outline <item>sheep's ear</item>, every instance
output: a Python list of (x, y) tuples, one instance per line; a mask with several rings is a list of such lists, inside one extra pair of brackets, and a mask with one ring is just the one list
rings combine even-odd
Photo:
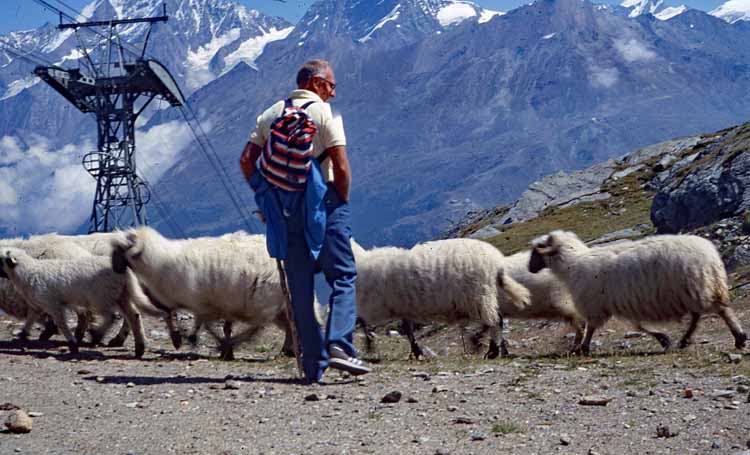
[(125, 253), (125, 248), (121, 246), (116, 246), (113, 250), (111, 259), (112, 263), (112, 267), (114, 272), (120, 274), (125, 274), (128, 264)]
[(8, 255), (5, 259), (6, 264), (8, 267), (8, 268), (12, 269), (16, 267), (18, 263), (16, 258), (14, 256), (10, 255)]
[(533, 273), (537, 273), (547, 267), (546, 262), (544, 258), (544, 254), (539, 250), (544, 248), (535, 247), (532, 252), (528, 267), (529, 272)]

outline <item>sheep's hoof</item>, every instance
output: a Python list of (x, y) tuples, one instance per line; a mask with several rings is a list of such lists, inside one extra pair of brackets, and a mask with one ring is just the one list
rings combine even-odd
[(125, 344), (125, 339), (122, 337), (117, 336), (108, 342), (107, 347), (112, 348), (117, 347), (121, 347)]
[(74, 334), (74, 336), (78, 344), (79, 343), (80, 344), (83, 340), (85, 336), (85, 331), (83, 330), (80, 331), (76, 330)]
[[(17, 334), (17, 338), (21, 341), (28, 341), (29, 337), (29, 333), (27, 331), (23, 330)], [(41, 341), (41, 337), (40, 335), (40, 339)], [(42, 341), (47, 341), (45, 340), (44, 340)]]
[(658, 333), (654, 335), (654, 336), (663, 348), (665, 352), (669, 350), (671, 348), (672, 344), (671, 340), (666, 334), (660, 333)]
[(140, 359), (142, 358), (145, 352), (145, 346), (142, 344), (136, 344), (135, 349), (135, 358)]
[(198, 341), (198, 337), (196, 334), (192, 334), (187, 337), (188, 344), (189, 343), (194, 346), (197, 345)]
[[(495, 341), (494, 340), (490, 342), (490, 345), (488, 350), (484, 357), (491, 360), (498, 358), (501, 354), (502, 350), (501, 349)], [(507, 350), (506, 353), (507, 355)]]
[(735, 336), (735, 345), (737, 349), (744, 349), (746, 345), (747, 338), (748, 338), (746, 334), (745, 333), (741, 333)]
[(170, 335), (171, 341), (175, 350), (180, 350), (180, 349), (182, 345), (182, 337), (180, 333), (178, 332), (171, 332)]
[(70, 354), (76, 355), (79, 354), (79, 349), (77, 345), (73, 344), (69, 344), (69, 350)]
[(222, 351), (220, 355), (220, 360), (227, 361), (234, 361), (235, 359), (234, 353), (232, 348), (227, 348), (229, 349), (222, 349)]
[(95, 346), (100, 345), (103, 338), (104, 334), (98, 331), (92, 330), (91, 332), (90, 330), (91, 342), (93, 346)]
[(692, 340), (682, 338), (679, 344), (679, 349), (685, 349), (691, 345), (692, 345)]
[(56, 328), (54, 330), (50, 330), (46, 329), (42, 332), (40, 334), (38, 340), (41, 341), (48, 341), (55, 335), (57, 331)]
[(292, 349), (286, 348), (282, 348), (281, 353), (282, 356), (290, 358), (294, 358), (295, 356), (294, 352)]

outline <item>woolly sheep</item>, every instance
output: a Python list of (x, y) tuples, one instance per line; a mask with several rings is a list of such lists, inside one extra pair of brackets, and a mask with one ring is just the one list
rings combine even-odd
[(688, 235), (671, 235), (655, 236), (625, 244), (589, 248), (572, 232), (554, 231), (533, 241), (534, 248), (529, 264), (529, 271), (535, 273), (547, 267), (567, 286), (573, 298), (574, 304), (587, 323), (586, 335), (578, 350), (588, 354), (593, 332), (613, 316), (634, 322), (639, 328), (655, 337), (666, 350), (672, 345), (667, 334), (642, 328), (641, 322), (663, 322), (677, 320), (690, 313), (691, 322), (680, 343), (681, 348), (688, 346), (702, 314), (717, 313), (726, 323), (735, 339), (735, 346), (739, 349), (743, 348), (747, 338), (731, 308), (726, 271), (717, 250), (711, 242), (700, 237)]
[(90, 310), (104, 317), (104, 323), (92, 332), (95, 344), (112, 324), (115, 309), (120, 309), (135, 334), (136, 357), (141, 357), (146, 349), (140, 315), (131, 302), (142, 296), (128, 286), (128, 280), (112, 271), (107, 258), (90, 256), (86, 258), (62, 260), (42, 260), (34, 259), (21, 249), (2, 247), (0, 277), (8, 279), (27, 302), (32, 302), (50, 315), (67, 340), (72, 354), (78, 352), (78, 343), (68, 328), (65, 318), (65, 310), (69, 307), (76, 307), (85, 310)]
[(544, 270), (537, 273), (529, 273), (528, 266), (532, 253), (531, 249), (505, 257), (502, 263), (505, 271), (509, 276), (528, 289), (530, 293), (530, 301), (529, 305), (521, 309), (511, 304), (506, 300), (501, 300), (499, 306), (500, 348), (502, 356), (508, 356), (507, 343), (502, 334), (502, 330), (504, 323), (503, 318), (555, 320), (561, 320), (566, 322), (575, 330), (576, 336), (574, 345), (579, 345), (583, 337), (583, 326), (582, 319), (572, 302), (572, 298), (564, 285), (548, 270)]
[[(285, 300), (280, 286), (276, 263), (266, 252), (264, 237), (239, 233), (231, 234), (218, 238), (202, 238), (179, 240), (169, 240), (150, 227), (128, 230), (112, 240), (112, 266), (115, 271), (121, 273), (130, 268), (159, 303), (170, 310), (185, 309), (193, 313), (198, 321), (212, 321), (221, 319), (246, 323), (250, 328), (222, 343), (222, 357), (230, 356), (232, 345), (249, 339), (261, 328), (271, 322), (284, 328), (284, 310)], [(222, 340), (221, 335), (209, 330), (215, 338)]]
[(367, 251), (352, 241), (358, 271), (357, 284), (357, 304), (358, 316), (365, 325), (378, 324), (397, 319), (407, 320), (405, 326), (413, 354), (418, 358), (422, 353), (414, 338), (411, 321), (458, 323), (477, 321), (483, 325), (483, 332), (490, 332), (490, 346), (486, 356), (493, 359), (499, 355), (499, 304), (519, 311), (527, 305), (529, 300), (529, 291), (510, 277), (503, 269), (503, 256), (496, 248), (484, 242), (470, 239), (450, 239), (419, 244), (410, 250), (395, 247), (377, 248)]
[[(15, 289), (11, 283), (6, 280), (0, 280), (0, 309), (12, 317), (26, 322), (18, 335), (21, 340), (27, 339), (34, 324), (43, 321), (45, 327), (38, 339), (47, 340), (57, 332), (57, 328), (53, 321), (39, 308), (30, 305)], [(37, 259), (71, 259), (91, 256), (88, 252), (74, 243), (65, 240), (53, 235), (44, 235), (22, 239), (18, 238), (0, 240), (0, 247), (16, 247), (22, 249), (31, 256)], [(82, 340), (91, 316), (83, 312), (78, 317), (79, 321), (75, 332), (77, 340)]]

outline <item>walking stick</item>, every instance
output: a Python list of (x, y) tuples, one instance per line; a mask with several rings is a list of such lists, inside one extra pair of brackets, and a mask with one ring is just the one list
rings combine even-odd
[(300, 346), (292, 304), (291, 297), (287, 284), (286, 275), (282, 260), (276, 259), (280, 282), (285, 299), (285, 314), (289, 323), (289, 326), (292, 339), (292, 348), (296, 360), (299, 378), (305, 378), (300, 351)]

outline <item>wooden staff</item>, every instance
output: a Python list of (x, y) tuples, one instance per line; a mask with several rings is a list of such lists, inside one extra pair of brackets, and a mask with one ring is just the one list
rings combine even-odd
[(299, 378), (305, 378), (301, 357), (299, 339), (294, 316), (294, 312), (292, 304), (291, 297), (287, 284), (285, 269), (281, 260), (277, 259), (276, 261), (281, 285), (285, 300), (285, 313), (287, 318), (292, 339), (292, 348), (296, 360)]

